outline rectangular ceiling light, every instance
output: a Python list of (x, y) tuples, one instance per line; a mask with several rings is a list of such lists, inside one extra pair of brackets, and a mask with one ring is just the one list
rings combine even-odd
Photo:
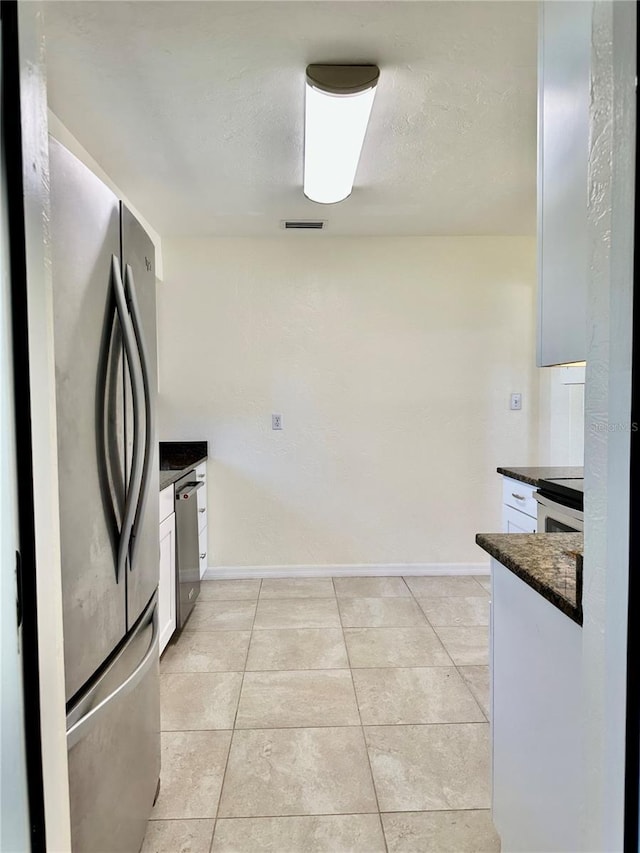
[(378, 82), (379, 70), (376, 65), (308, 65), (306, 74), (304, 165), (304, 193), (310, 200), (321, 203), (333, 203), (345, 200), (351, 193)]

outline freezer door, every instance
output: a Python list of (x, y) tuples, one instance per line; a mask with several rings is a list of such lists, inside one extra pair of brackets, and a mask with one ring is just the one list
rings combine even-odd
[(157, 602), (155, 598), (134, 630), (132, 636), (100, 679), (67, 717), (67, 737), (69, 766), (72, 850), (83, 853), (137, 853), (141, 846), (157, 789), (160, 770), (160, 725)]
[[(131, 539), (129, 570), (127, 574), (128, 624), (132, 626), (146, 606), (158, 585), (159, 571), (159, 543), (158, 524), (159, 502), (159, 473), (158, 444), (155, 429), (155, 418), (157, 399), (156, 281), (155, 274), (155, 252), (153, 243), (137, 220), (125, 206), (121, 205), (122, 227), (122, 260), (124, 281), (136, 334), (144, 382), (142, 411), (137, 414), (144, 423), (143, 469), (139, 503)], [(128, 376), (125, 387), (126, 411), (127, 458), (129, 472), (137, 450), (134, 444), (135, 416), (131, 383)]]
[(124, 496), (124, 435), (122, 343), (111, 283), (112, 256), (120, 257), (119, 203), (114, 194), (62, 145), (50, 139), (51, 225), (59, 491), (61, 538), (66, 697), (69, 702), (107, 658), (126, 634), (126, 578), (116, 579), (116, 559)]

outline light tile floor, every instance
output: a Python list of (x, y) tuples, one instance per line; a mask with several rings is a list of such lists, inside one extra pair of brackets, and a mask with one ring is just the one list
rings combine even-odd
[(161, 663), (162, 756), (161, 793), (152, 815), (142, 853), (429, 853), (494, 853), (501, 848), (490, 818), (490, 783), (488, 637), (489, 598), (486, 578), (459, 577), (227, 580), (203, 582), (199, 601), (182, 634), (166, 648)]

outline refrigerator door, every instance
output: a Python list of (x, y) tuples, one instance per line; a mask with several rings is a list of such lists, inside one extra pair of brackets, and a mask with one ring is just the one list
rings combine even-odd
[(158, 661), (159, 656), (157, 602), (155, 597), (120, 652), (95, 685), (70, 712), (67, 718), (67, 732), (70, 790), (72, 850), (81, 853), (134, 853), (140, 849), (157, 789), (160, 770), (160, 723)]
[(124, 496), (124, 436), (122, 338), (116, 315), (111, 276), (112, 256), (120, 257), (119, 202), (115, 195), (63, 146), (51, 138), (50, 142), (51, 221), (56, 391), (66, 693), (67, 702), (82, 688), (122, 640), (126, 632), (126, 578), (116, 579), (116, 561)]
[[(125, 206), (121, 204), (122, 230), (122, 259), (124, 282), (136, 336), (144, 381), (144, 412), (138, 412), (138, 417), (144, 420), (143, 472), (138, 507), (131, 540), (129, 569), (127, 575), (128, 624), (132, 625), (139, 617), (157, 588), (159, 575), (159, 543), (158, 524), (159, 502), (159, 471), (158, 448), (155, 431), (155, 413), (157, 402), (156, 284), (154, 245), (138, 221)], [(134, 456), (135, 417), (131, 384), (128, 377), (125, 384), (127, 452), (127, 465), (129, 470)]]

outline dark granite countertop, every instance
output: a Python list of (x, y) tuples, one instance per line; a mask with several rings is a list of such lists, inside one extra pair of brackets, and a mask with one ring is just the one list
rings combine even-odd
[(160, 491), (176, 482), (190, 470), (206, 460), (208, 456), (208, 443), (204, 441), (193, 441), (191, 442), (160, 442), (159, 446), (160, 468)]
[(513, 468), (501, 467), (496, 468), (498, 473), (511, 478), (531, 485), (537, 487), (540, 479), (564, 479), (583, 478), (584, 474), (584, 467), (572, 466), (548, 466), (546, 467), (515, 467)]
[(479, 546), (578, 624), (582, 626), (582, 567), (583, 533), (540, 533), (536, 534), (478, 534), (475, 541)]

